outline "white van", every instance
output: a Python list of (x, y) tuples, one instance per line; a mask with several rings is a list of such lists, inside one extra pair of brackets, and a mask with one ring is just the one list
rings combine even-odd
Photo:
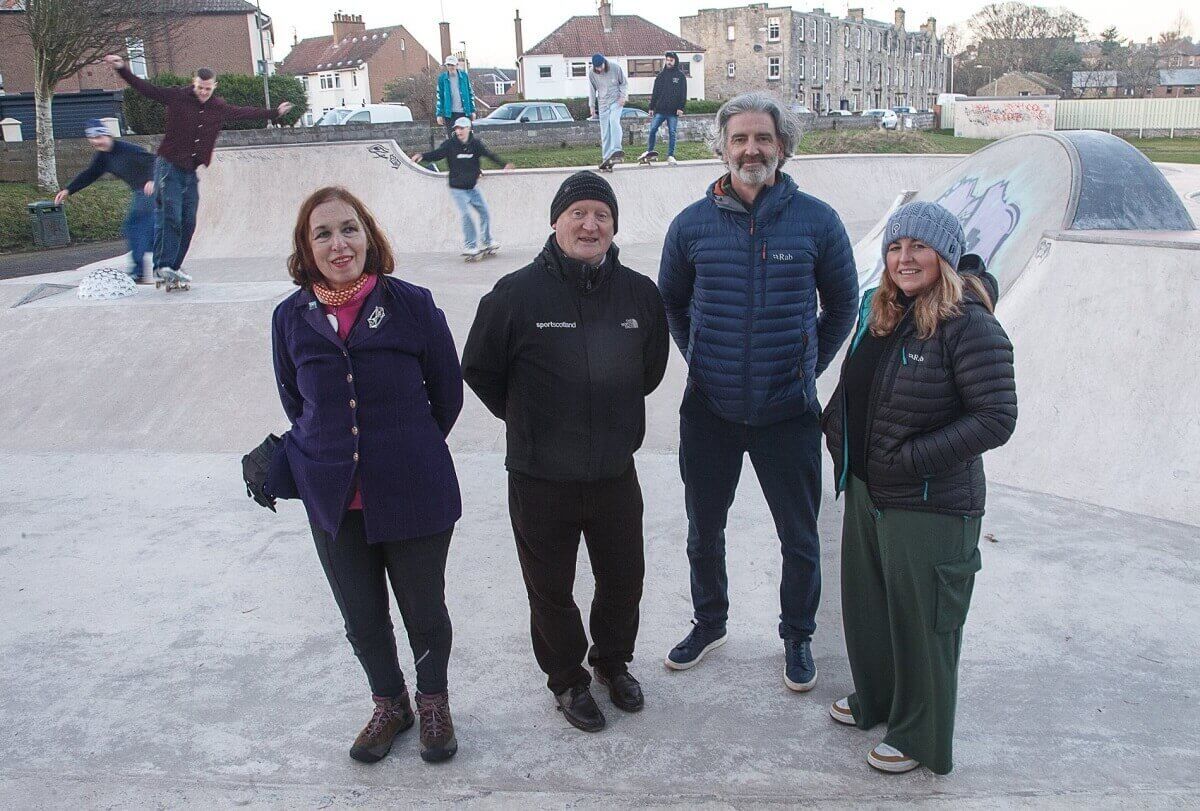
[(316, 122), (316, 126), (344, 125), (348, 124), (409, 122), (413, 121), (411, 110), (404, 104), (371, 104), (356, 108), (335, 108), (328, 111)]

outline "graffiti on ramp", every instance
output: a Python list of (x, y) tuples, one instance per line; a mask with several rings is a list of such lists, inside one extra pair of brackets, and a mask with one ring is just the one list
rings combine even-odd
[(990, 185), (980, 194), (975, 193), (980, 178), (969, 177), (961, 180), (940, 196), (936, 201), (956, 215), (962, 225), (966, 241), (964, 253), (972, 253), (981, 257), (986, 265), (990, 265), (1002, 246), (1015, 231), (1021, 220), (1020, 206), (1008, 199), (1009, 180), (1000, 180)]

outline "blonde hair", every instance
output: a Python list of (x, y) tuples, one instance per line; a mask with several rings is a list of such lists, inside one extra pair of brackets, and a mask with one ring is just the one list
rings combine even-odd
[[(991, 297), (979, 277), (973, 274), (960, 275), (947, 261), (939, 256), (939, 280), (916, 298), (911, 305), (917, 336), (922, 339), (928, 339), (934, 335), (940, 323), (960, 315), (964, 289), (968, 287), (981, 299), (989, 312), (994, 311)], [(906, 309), (899, 301), (900, 290), (885, 268), (880, 285), (872, 299), (869, 317), (870, 332), (877, 337), (889, 336), (904, 317)]]

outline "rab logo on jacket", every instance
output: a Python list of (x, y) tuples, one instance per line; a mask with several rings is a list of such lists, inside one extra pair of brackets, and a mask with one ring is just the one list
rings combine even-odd
[(635, 318), (629, 318), (622, 322), (621, 326), (626, 329), (638, 329), (638, 323)]
[(790, 253), (777, 253), (771, 253), (771, 258), (777, 261), (792, 261), (795, 257)]
[(386, 310), (381, 306), (377, 306), (368, 318), (368, 324), (370, 329), (377, 329), (386, 317)]
[(923, 355), (919, 355), (914, 353), (907, 353), (908, 358), (916, 362), (923, 362), (925, 359)]
[(535, 326), (539, 329), (555, 328), (553, 329), (573, 329), (577, 326), (575, 322), (537, 322)]

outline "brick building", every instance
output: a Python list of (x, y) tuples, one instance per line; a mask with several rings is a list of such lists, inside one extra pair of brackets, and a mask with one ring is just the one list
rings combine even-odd
[(784, 99), (817, 111), (905, 106), (932, 109), (938, 93), (945, 90), (949, 62), (937, 37), (936, 20), (930, 18), (914, 32), (905, 30), (905, 11), (896, 9), (893, 23), (865, 19), (863, 8), (850, 8), (844, 19), (818, 8), (802, 12), (789, 6), (770, 8), (765, 2), (734, 8), (701, 10), (695, 15), (680, 18), (682, 36), (705, 47), (705, 83), (709, 98), (725, 99), (750, 90), (771, 90)]
[(975, 95), (1005, 97), (1056, 95), (1062, 97), (1066, 96), (1062, 87), (1051, 77), (1042, 73), (1030, 71), (1016, 71), (1005, 73), (988, 83), (978, 88)]
[(440, 63), (401, 25), (368, 30), (361, 15), (338, 13), (333, 16), (331, 36), (309, 38), (296, 42), (279, 67), (280, 72), (299, 77), (308, 94), (309, 108), (303, 123), (309, 124), (329, 110), (338, 107), (353, 107), (382, 102), (385, 85), (398, 78), (413, 77), (425, 71), (437, 73)]
[(475, 96), (485, 109), (494, 108), (504, 103), (519, 100), (519, 95), (517, 91), (517, 70), (510, 68), (475, 68), (471, 67), (468, 73)]
[(1175, 68), (1158, 71), (1158, 86), (1154, 88), (1150, 95), (1155, 98), (1195, 98), (1200, 97), (1198, 90), (1200, 86), (1200, 68)]
[[(188, 17), (166, 37), (150, 42), (129, 40), (125, 54), (134, 72), (145, 77), (167, 72), (189, 75), (197, 68), (207, 66), (222, 74), (259, 75), (264, 68), (273, 72), (273, 32), (270, 17), (263, 14), (261, 39), (255, 5), (244, 0), (187, 0)], [(21, 17), (25, 13), (23, 0), (0, 0), (0, 89), (9, 94), (34, 91), (34, 73), (32, 46), (24, 32)], [(56, 92), (74, 92), (91, 89), (122, 89), (125, 84), (104, 64), (94, 64), (86, 67), (56, 87)]]

